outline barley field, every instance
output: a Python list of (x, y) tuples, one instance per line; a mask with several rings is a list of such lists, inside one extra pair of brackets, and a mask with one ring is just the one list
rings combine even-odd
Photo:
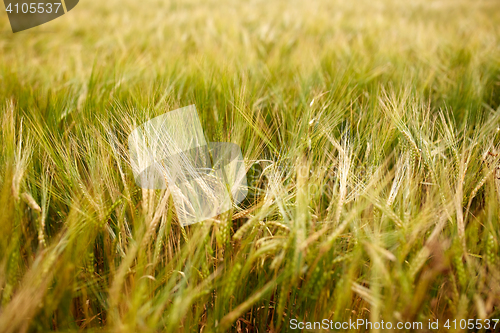
[[(423, 323), (422, 329), (409, 328), (391, 331), (448, 332), (500, 332), (500, 326), (472, 330), (462, 327), (444, 327), (446, 321), (478, 320), (484, 322), (500, 317), (500, 2), (493, 0), (356, 0), (249, 0), (147, 0), (82, 0), (70, 13), (44, 25), (13, 35), (3, 6), (0, 19), (0, 332), (286, 332), (291, 331), (384, 332), (390, 329), (363, 326), (354, 328), (305, 328), (306, 322), (346, 322), (353, 321)], [(208, 141), (234, 142), (241, 147), (247, 171), (248, 195), (243, 202), (213, 219), (181, 227), (168, 190), (143, 190), (134, 183), (126, 139), (133, 129), (153, 117), (195, 103)], [(429, 328), (427, 323), (439, 321), (439, 328)]]

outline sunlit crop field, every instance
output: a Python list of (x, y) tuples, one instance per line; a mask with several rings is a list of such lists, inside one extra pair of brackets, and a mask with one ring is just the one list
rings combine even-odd
[[(47, 24), (13, 35), (5, 10), (0, 13), (0, 332), (94, 331), (99, 332), (293, 332), (293, 323), (355, 321), (417, 323), (439, 322), (439, 332), (461, 332), (460, 326), (444, 328), (445, 321), (477, 319), (483, 322), (500, 317), (500, 3), (496, 1), (297, 0), (237, 1), (233, 0), (183, 1), (82, 0), (71, 12)], [(144, 190), (134, 183), (126, 137), (139, 125), (156, 116), (195, 103), (207, 140), (238, 143), (244, 156), (249, 188), (246, 200), (216, 218), (185, 227), (180, 226), (169, 190)], [(338, 331), (389, 331), (362, 326)]]

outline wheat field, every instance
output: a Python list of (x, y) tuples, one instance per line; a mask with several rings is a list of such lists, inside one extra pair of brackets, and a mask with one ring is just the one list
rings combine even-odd
[[(70, 13), (47, 24), (13, 35), (5, 10), (0, 13), (0, 332), (295, 332), (292, 322), (334, 321), (424, 322), (423, 332), (467, 332), (460, 327), (444, 328), (445, 321), (500, 319), (500, 2), (492, 0), (417, 0), (410, 2), (391, 0), (286, 0), (166, 0), (83, 0)], [(128, 155), (127, 136), (139, 125), (156, 116), (195, 103), (207, 140), (238, 143), (244, 156), (249, 188), (246, 200), (216, 218), (185, 227), (180, 225), (168, 190), (143, 190), (135, 184)], [(392, 331), (362, 327), (344, 329), (314, 328), (309, 331)], [(438, 320), (441, 325), (436, 331), (425, 326)]]

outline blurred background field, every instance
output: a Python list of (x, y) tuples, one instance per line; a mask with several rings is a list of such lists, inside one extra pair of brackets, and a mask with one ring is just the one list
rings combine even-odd
[[(180, 1), (82, 0), (72, 11), (55, 21), (12, 35), (5, 10), (0, 13), (0, 332), (92, 331), (121, 332), (289, 332), (291, 319), (306, 321), (363, 319), (390, 322), (500, 318), (500, 146), (500, 3), (496, 1), (334, 1), (320, 0), (298, 1)], [(208, 141), (236, 142), (242, 149), (248, 170), (249, 195), (241, 205), (213, 220), (181, 228), (167, 191), (142, 190), (135, 185), (127, 154), (127, 135), (138, 125), (155, 116), (189, 104), (196, 104)]]

